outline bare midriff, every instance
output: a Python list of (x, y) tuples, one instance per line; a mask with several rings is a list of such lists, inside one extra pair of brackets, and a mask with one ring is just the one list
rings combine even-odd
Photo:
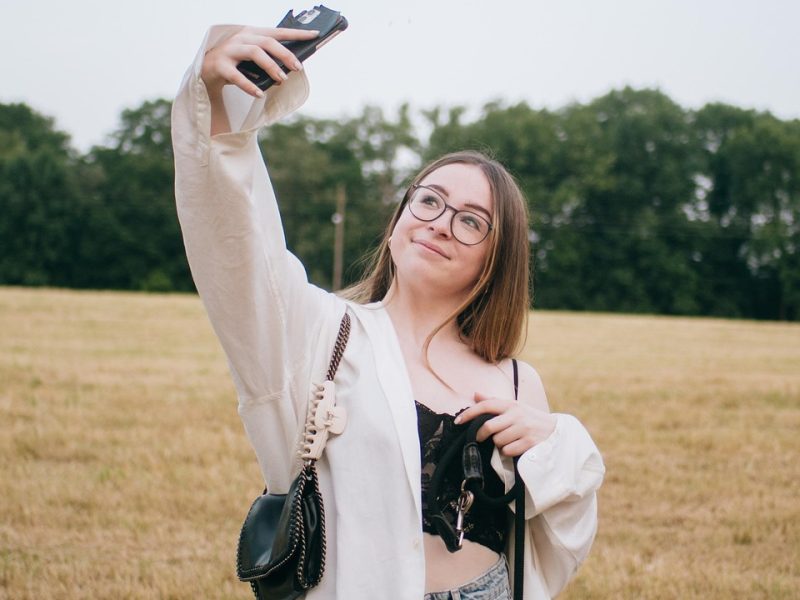
[(444, 591), (456, 588), (478, 577), (486, 572), (497, 562), (499, 555), (492, 550), (482, 545), (465, 539), (462, 548), (458, 551), (453, 553), (449, 552), (441, 537), (427, 533), (423, 533), (423, 544), (425, 553), (426, 573), (425, 593)]

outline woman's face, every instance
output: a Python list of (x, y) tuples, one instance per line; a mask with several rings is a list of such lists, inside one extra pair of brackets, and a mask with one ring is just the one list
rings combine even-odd
[[(490, 236), (475, 245), (464, 245), (453, 236), (451, 225), (455, 212), (449, 209), (432, 221), (422, 221), (413, 215), (407, 204), (395, 226), (390, 243), (391, 254), (400, 284), (417, 286), (423, 285), (432, 292), (448, 295), (459, 295), (467, 293), (474, 287), (483, 268), (490, 246)], [(468, 210), (485, 218), (489, 223), (493, 222), (494, 209), (488, 181), (479, 166), (460, 163), (456, 163), (443, 166), (426, 176), (419, 184), (437, 191), (447, 204), (457, 210)]]

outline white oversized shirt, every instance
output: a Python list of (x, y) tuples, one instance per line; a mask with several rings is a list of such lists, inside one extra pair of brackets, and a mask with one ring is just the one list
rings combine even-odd
[[(350, 303), (308, 283), (303, 265), (287, 251), (275, 196), (257, 144), (257, 130), (298, 108), (309, 95), (305, 73), (292, 73), (284, 84), (269, 91), (265, 99), (255, 100), (229, 85), (223, 93), (233, 132), (210, 137), (210, 102), (200, 74), (204, 53), (238, 30), (237, 26), (211, 27), (195, 60), (186, 73), (173, 106), (172, 131), (175, 158), (177, 209), (193, 278), (227, 358), (238, 396), (238, 410), (270, 491), (282, 493), (299, 470), (297, 451), (312, 383), (323, 380), (341, 317), (347, 308), (354, 319), (350, 339), (336, 377), (337, 403), (348, 410), (346, 431), (331, 438), (317, 468), (327, 516), (327, 567), (321, 584), (306, 595), (309, 600), (390, 597), (396, 600), (420, 600), (424, 597), (425, 565), (421, 524), (421, 462), (415, 407), (410, 382), (393, 324), (380, 302), (365, 306)], [(567, 583), (587, 555), (597, 529), (596, 491), (602, 481), (605, 465), (586, 429), (573, 416), (559, 414), (553, 435), (521, 455), (518, 468), (525, 483), (528, 532), (525, 550), (524, 598), (532, 600), (554, 597)], [(509, 490), (513, 483), (512, 462), (495, 451), (492, 464)], [(507, 553), (513, 567), (513, 535), (509, 535)]]

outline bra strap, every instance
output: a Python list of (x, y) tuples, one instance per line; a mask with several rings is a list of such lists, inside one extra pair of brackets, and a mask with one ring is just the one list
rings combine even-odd
[(515, 400), (518, 400), (518, 365), (516, 359), (512, 359), (513, 373), (513, 380), (514, 388)]

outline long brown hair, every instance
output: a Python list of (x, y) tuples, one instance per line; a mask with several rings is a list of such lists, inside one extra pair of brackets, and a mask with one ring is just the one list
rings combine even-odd
[(424, 346), (424, 354), (435, 335), (455, 317), (461, 337), (480, 356), (493, 364), (516, 353), (524, 340), (529, 306), (529, 251), (527, 202), (512, 175), (498, 162), (479, 152), (473, 151), (462, 151), (445, 155), (427, 165), (417, 174), (389, 222), (379, 245), (368, 258), (364, 276), (361, 281), (342, 292), (343, 297), (362, 303), (375, 302), (384, 299), (395, 277), (395, 269), (389, 246), (389, 239), (408, 201), (412, 187), (440, 167), (456, 163), (478, 166), (488, 181), (494, 207), (493, 228), (487, 240), (491, 245), (483, 268), (476, 284), (462, 304), (429, 335)]

